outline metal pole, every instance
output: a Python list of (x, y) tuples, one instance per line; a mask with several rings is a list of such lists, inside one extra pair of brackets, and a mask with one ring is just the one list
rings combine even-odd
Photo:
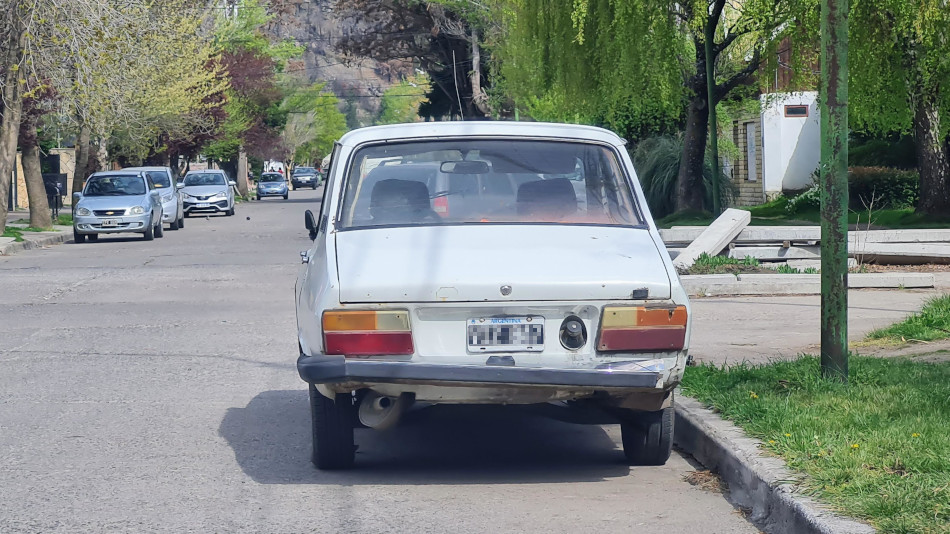
[(712, 155), (712, 201), (714, 215), (718, 216), (721, 212), (720, 199), (719, 169), (717, 119), (715, 95), (716, 84), (714, 74), (713, 42), (715, 29), (709, 17), (705, 25), (705, 49), (707, 90), (708, 122), (709, 137)]
[(847, 227), (848, 187), (848, 20), (849, 0), (822, 0), (821, 13), (821, 76), (820, 99), (821, 141), (820, 191), (821, 217), (821, 376), (847, 382), (848, 378), (847, 315), (848, 307)]

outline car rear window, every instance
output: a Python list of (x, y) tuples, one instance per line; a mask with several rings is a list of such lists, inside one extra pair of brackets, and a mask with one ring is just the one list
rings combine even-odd
[(340, 227), (344, 229), (379, 226), (505, 223), (549, 223), (630, 226), (642, 224), (631, 189), (613, 149), (597, 144), (562, 141), (461, 139), (457, 140), (419, 141), (367, 146), (356, 151), (346, 177)]
[(261, 182), (280, 182), (285, 181), (284, 176), (278, 173), (266, 173), (261, 175)]

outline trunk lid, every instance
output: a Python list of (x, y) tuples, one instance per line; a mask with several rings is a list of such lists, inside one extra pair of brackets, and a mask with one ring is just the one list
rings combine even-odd
[[(663, 260), (648, 231), (638, 228), (550, 225), (486, 225), (430, 226), (366, 229), (336, 232), (336, 243), (341, 302), (346, 303), (629, 300), (636, 289), (648, 289), (650, 299), (669, 299), (671, 294), (670, 280)], [(511, 286), (510, 295), (502, 295), (501, 286)]]

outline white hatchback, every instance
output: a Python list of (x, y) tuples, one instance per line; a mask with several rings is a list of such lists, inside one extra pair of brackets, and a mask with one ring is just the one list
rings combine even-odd
[(354, 425), (382, 429), (396, 424), (402, 412), (412, 404), (534, 404), (558, 417), (583, 422), (620, 423), (625, 454), (631, 464), (662, 465), (670, 455), (674, 423), (673, 392), (685, 369), (690, 328), (689, 302), (650, 215), (623, 140), (605, 129), (577, 125), (501, 122), (439, 122), (370, 127), (349, 132), (335, 145), (319, 215), (304, 214), (314, 247), (301, 253), (303, 263), (296, 285), (300, 377), (310, 384), (314, 464), (321, 469), (347, 468), (355, 461)]

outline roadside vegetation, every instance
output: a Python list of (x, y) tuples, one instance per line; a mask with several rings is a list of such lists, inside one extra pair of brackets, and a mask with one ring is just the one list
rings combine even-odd
[[(800, 359), (759, 366), (738, 365), (727, 368), (704, 365), (687, 369), (682, 386), (684, 394), (697, 398), (762, 442), (763, 451), (781, 457), (790, 468), (802, 474), (801, 483), (803, 490), (843, 513), (869, 522), (882, 532), (895, 533), (917, 532), (926, 533), (950, 532), (950, 432), (946, 431), (950, 415), (950, 362), (924, 363), (907, 360), (851, 356), (848, 385), (820, 378), (818, 357), (804, 356)], [(944, 300), (944, 311), (950, 303)]]
[(926, 342), (943, 339), (950, 338), (950, 294), (930, 299), (921, 310), (902, 321), (891, 326), (873, 331), (867, 335), (868, 339), (884, 343), (895, 343)]

